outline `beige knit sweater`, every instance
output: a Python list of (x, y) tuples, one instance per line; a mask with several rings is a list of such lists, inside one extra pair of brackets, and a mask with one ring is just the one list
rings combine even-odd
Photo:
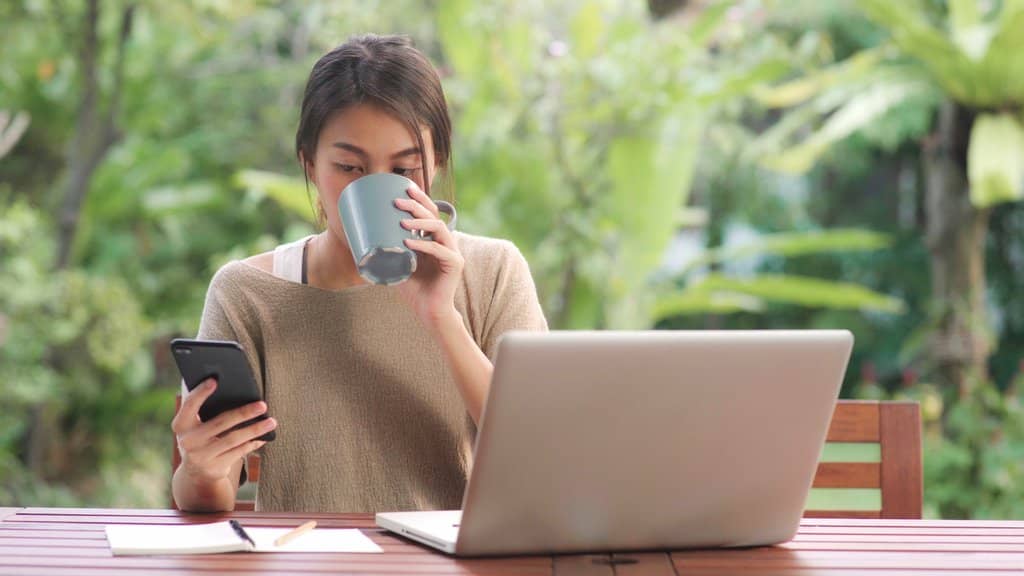
[[(210, 282), (198, 338), (238, 341), (246, 352), (272, 416), (278, 420), (277, 439), (263, 447), (257, 509), (269, 511), (362, 512), (459, 508), (470, 466), (475, 429), (438, 346), (393, 289), (368, 285), (330, 291), (285, 280), (236, 260), (222, 267)], [(455, 303), (476, 343), (493, 360), (499, 336), (510, 329), (545, 330), (547, 326), (526, 261), (512, 243), (459, 233), (455, 236), (466, 262)]]

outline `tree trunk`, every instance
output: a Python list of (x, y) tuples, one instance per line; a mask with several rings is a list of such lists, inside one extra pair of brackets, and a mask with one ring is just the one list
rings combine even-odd
[[(117, 122), (122, 90), (126, 44), (131, 32), (135, 8), (134, 3), (123, 7), (113, 66), (113, 81), (105, 108), (101, 100), (99, 58), (100, 53), (99, 28), (101, 13), (100, 0), (88, 0), (81, 29), (82, 42), (78, 49), (78, 63), (81, 92), (74, 131), (68, 151), (68, 165), (63, 192), (60, 201), (58, 228), (58, 241), (54, 267), (57, 272), (68, 269), (81, 211), (95, 171), (112, 147), (121, 137)], [(48, 465), (48, 454), (61, 442), (62, 432), (52, 405), (42, 404), (33, 407), (23, 449), (26, 466), (36, 477), (45, 478), (52, 467)], [(53, 348), (48, 351), (46, 363), (59, 375), (63, 370), (59, 351)]]
[(99, 54), (100, 50), (98, 32), (100, 9), (99, 0), (89, 0), (82, 29), (83, 42), (79, 50), (78, 64), (82, 91), (77, 114), (75, 129), (68, 152), (68, 168), (65, 187), (61, 200), (58, 242), (55, 269), (62, 270), (68, 266), (82, 207), (94, 173), (111, 148), (121, 137), (117, 123), (122, 87), (126, 43), (131, 31), (135, 7), (134, 3), (127, 5), (122, 12), (120, 32), (117, 42), (113, 72), (114, 80), (105, 109), (101, 108), (101, 97), (99, 83)]
[(974, 113), (953, 103), (946, 103), (940, 110), (936, 131), (924, 149), (926, 240), (930, 255), (933, 309), (935, 329), (931, 342), (931, 353), (944, 386), (956, 386), (961, 396), (967, 392), (973, 377), (987, 377), (987, 358), (991, 353), (991, 341), (985, 304), (986, 284), (984, 248), (990, 210), (975, 208), (970, 201), (966, 172), (966, 152)]

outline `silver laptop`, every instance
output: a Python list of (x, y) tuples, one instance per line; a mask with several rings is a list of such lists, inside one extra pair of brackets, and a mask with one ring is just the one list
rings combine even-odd
[(592, 332), (508, 333), (499, 344), (492, 385), (475, 446), (475, 461), (460, 511), (377, 513), (378, 526), (451, 554), (469, 556), (768, 545), (790, 540), (798, 527), (852, 347), (853, 335), (847, 331), (641, 331), (637, 332)]

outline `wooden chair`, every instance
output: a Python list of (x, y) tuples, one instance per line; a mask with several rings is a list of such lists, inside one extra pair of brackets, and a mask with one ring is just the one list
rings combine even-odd
[(842, 400), (837, 403), (827, 438), (827, 443), (817, 470), (804, 517), (886, 518), (921, 519), (923, 493), (921, 427), (920, 409), (917, 402), (858, 401)]
[[(247, 485), (252, 487), (249, 491), (254, 493), (258, 484), (260, 472), (260, 457), (256, 454), (250, 454), (247, 458)], [(181, 457), (177, 447), (176, 439), (172, 438), (172, 474), (181, 463)], [(235, 510), (246, 510), (251, 511), (255, 509), (255, 500), (244, 499), (235, 501)], [(176, 399), (175, 415), (180, 408), (181, 402), (181, 395), (177, 394)], [(177, 509), (177, 506), (172, 496), (171, 501), (171, 509)], [(244, 489), (240, 487), (240, 496)]]

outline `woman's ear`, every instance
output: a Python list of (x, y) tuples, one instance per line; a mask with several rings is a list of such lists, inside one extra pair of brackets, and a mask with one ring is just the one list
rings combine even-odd
[(319, 189), (319, 187), (316, 178), (315, 168), (312, 161), (306, 159), (305, 153), (300, 151), (299, 156), (307, 180), (311, 182)]

